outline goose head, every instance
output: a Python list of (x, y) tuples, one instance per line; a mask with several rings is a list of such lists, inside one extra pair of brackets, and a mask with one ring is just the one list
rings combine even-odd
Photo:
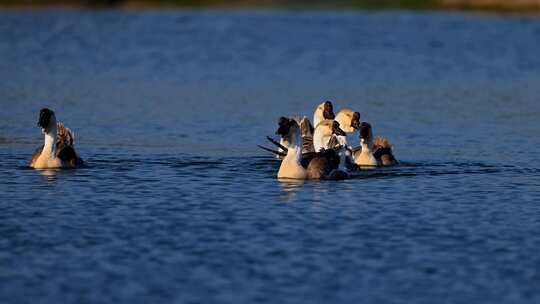
[(340, 124), (339, 122), (335, 121), (333, 121), (332, 124), (332, 134), (339, 136), (346, 136), (346, 133), (341, 129)]
[(313, 122), (315, 127), (323, 120), (332, 120), (336, 117), (333, 111), (333, 105), (331, 101), (325, 101), (317, 106), (316, 110), (315, 110)]
[(372, 129), (371, 125), (370, 124), (366, 122), (362, 122), (360, 125), (359, 129), (360, 133), (360, 140), (361, 144), (365, 144), (372, 145), (373, 140)]
[(39, 118), (37, 124), (41, 128), (43, 133), (45, 134), (49, 134), (51, 132), (56, 129), (56, 124), (57, 126), (56, 120), (55, 113), (51, 110), (47, 108), (43, 108), (40, 112)]
[(275, 134), (282, 136), (280, 137), (287, 143), (293, 145), (298, 145), (301, 137), (300, 128), (296, 120), (289, 118), (285, 117), (281, 117), (278, 122), (278, 129)]
[(358, 129), (360, 126), (360, 113), (352, 110), (348, 108), (343, 108), (345, 109), (340, 110), (334, 119), (340, 123), (340, 127), (347, 133), (351, 133)]

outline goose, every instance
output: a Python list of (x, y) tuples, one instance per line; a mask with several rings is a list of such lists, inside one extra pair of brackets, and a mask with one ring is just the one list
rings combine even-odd
[(280, 124), (277, 133), (285, 139), (286, 147), (286, 154), (283, 158), (277, 176), (281, 179), (285, 178), (290, 179), (342, 179), (348, 176), (340, 167), (341, 162), (339, 150), (331, 149), (324, 149), (317, 153), (302, 153), (302, 139), (300, 127), (297, 121), (293, 119), (284, 120), (280, 119)]
[(302, 153), (302, 140), (300, 128), (297, 122), (293, 119), (282, 117), (279, 122), (279, 127), (276, 133), (280, 135), (284, 138), (286, 153), (281, 162), (277, 177), (279, 178), (298, 179), (305, 179), (308, 177), (307, 170), (301, 165)]
[(331, 101), (326, 101), (320, 104), (319, 104), (315, 110), (313, 118), (313, 126), (317, 126), (321, 121), (326, 120), (332, 120), (336, 117), (333, 111), (333, 105)]
[[(302, 154), (310, 153), (314, 152), (313, 145), (313, 131), (314, 129), (307, 117), (300, 118), (296, 116), (290, 117), (280, 117), (278, 121), (278, 128), (288, 125), (291, 119), (296, 121), (300, 127), (301, 136), (302, 140)], [(274, 150), (258, 145), (262, 149), (274, 153), (276, 158), (281, 159), (286, 155), (287, 149), (287, 138), (281, 135), (279, 142), (268, 136), (267, 135), (266, 139), (273, 144), (277, 146), (278, 150)]]
[(377, 166), (378, 163), (372, 152), (373, 148), (373, 140), (372, 129), (370, 124), (366, 122), (362, 122), (359, 129), (360, 131), (360, 143), (361, 147), (353, 156), (355, 164), (359, 166)]
[[(278, 122), (278, 125), (287, 124), (290, 119), (294, 119), (299, 124), (301, 132), (303, 153), (311, 153), (315, 151), (313, 143), (313, 134), (315, 129), (314, 127), (324, 120), (332, 120), (336, 117), (333, 111), (333, 105), (331, 101), (325, 101), (317, 106), (314, 113), (313, 120), (313, 126), (308, 118), (304, 116), (301, 120), (298, 116), (285, 117), (281, 117)], [(277, 151), (258, 145), (262, 149), (274, 153), (276, 158), (280, 159), (284, 157), (286, 153), (286, 139), (282, 136), (278, 142), (268, 136), (265, 138), (278, 147)], [(341, 140), (346, 142), (346, 138)]]
[(344, 132), (348, 133), (352, 133), (356, 131), (360, 126), (360, 113), (354, 111), (349, 108), (343, 108), (337, 113), (335, 117), (335, 121), (339, 122), (340, 126), (340, 127)]
[(389, 166), (396, 165), (398, 162), (394, 156), (392, 150), (392, 145), (388, 139), (378, 136), (374, 138), (373, 144), (374, 148), (373, 149), (373, 154), (377, 161), (380, 166)]
[(316, 127), (313, 134), (313, 144), (315, 152), (319, 152), (323, 149), (330, 149), (329, 142), (332, 137), (337, 136), (337, 139), (340, 144), (346, 145), (346, 134), (340, 127), (339, 122), (332, 120), (322, 120)]
[(44, 135), (44, 144), (34, 151), (30, 164), (31, 168), (40, 169), (67, 168), (74, 168), (83, 164), (83, 160), (77, 156), (74, 147), (74, 133), (68, 128), (64, 126), (61, 122), (57, 122), (55, 114), (51, 109), (43, 108), (40, 112), (38, 123), (38, 126), (42, 128), (42, 132)]

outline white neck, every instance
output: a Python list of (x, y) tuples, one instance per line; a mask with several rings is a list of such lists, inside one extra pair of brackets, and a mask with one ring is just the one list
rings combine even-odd
[(302, 141), (301, 132), (299, 128), (300, 127), (295, 126), (293, 127), (291, 127), (290, 131), (289, 142), (289, 146), (287, 147), (288, 149), (296, 147), (302, 147)]
[(328, 142), (330, 140), (330, 136), (322, 136), (316, 133), (316, 135), (314, 135), (313, 142), (315, 151), (318, 152), (322, 149), (325, 148), (326, 150)]
[(281, 164), (278, 173), (278, 178), (286, 178), (301, 179), (305, 179), (307, 175), (306, 170), (301, 166), (302, 148), (302, 140), (300, 135), (300, 131), (298, 128), (294, 128), (289, 138), (289, 143), (287, 147), (288, 151)]
[(315, 128), (320, 122), (324, 120), (324, 116), (323, 115), (320, 111), (316, 111), (314, 114), (313, 121), (313, 127)]
[(287, 154), (284, 158), (283, 161), (286, 162), (292, 162), (298, 164), (300, 164), (302, 155), (302, 148), (301, 146), (291, 145), (288, 148)]
[(315, 151), (315, 152), (319, 152), (323, 148), (328, 148), (328, 143), (332, 136), (331, 134), (329, 135), (325, 135), (325, 131), (324, 126), (323, 127), (315, 128), (315, 130), (313, 136), (313, 143)]
[(42, 155), (48, 155), (52, 158), (56, 157), (56, 140), (57, 132), (56, 128), (52, 128), (49, 133), (45, 133), (44, 138), (44, 146), (42, 151)]
[(361, 141), (362, 153), (367, 152), (365, 153), (370, 152), (371, 152), (372, 147), (372, 143), (371, 142), (367, 142), (363, 139), (361, 139)]
[(287, 154), (284, 159), (284, 160), (289, 161), (293, 161), (296, 163), (300, 163), (302, 155), (302, 139), (299, 128), (295, 126), (291, 127), (290, 131), (289, 142), (287, 148), (288, 149)]

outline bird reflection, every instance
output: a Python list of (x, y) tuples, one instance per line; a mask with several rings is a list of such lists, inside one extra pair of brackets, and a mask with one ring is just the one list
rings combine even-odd
[(297, 195), (299, 189), (301, 189), (305, 182), (304, 180), (289, 179), (283, 178), (278, 178), (279, 183), (282, 189), (280, 197), (282, 201), (287, 202), (294, 200)]
[(45, 181), (49, 184), (56, 184), (58, 175), (60, 172), (60, 170), (58, 169), (44, 169), (42, 170), (37, 170), (42, 176), (44, 180)]

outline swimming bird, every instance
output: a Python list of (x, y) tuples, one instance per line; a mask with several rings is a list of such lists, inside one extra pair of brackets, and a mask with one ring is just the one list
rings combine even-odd
[(342, 179), (347, 177), (346, 169), (342, 170), (340, 166), (341, 162), (340, 153), (342, 151), (335, 149), (324, 149), (318, 153), (312, 152), (306, 153), (302, 153), (302, 138), (299, 123), (294, 119), (280, 119), (280, 125), (276, 133), (280, 135), (285, 139), (286, 147), (286, 154), (283, 158), (278, 173), (278, 178), (301, 179)]
[(30, 167), (38, 169), (67, 168), (74, 168), (84, 163), (77, 155), (74, 148), (74, 133), (68, 128), (64, 126), (61, 122), (57, 122), (55, 114), (52, 110), (45, 108), (41, 109), (39, 119), (37, 125), (42, 128), (42, 132), (44, 135), (44, 144), (36, 149), (32, 156)]
[(313, 144), (315, 152), (319, 152), (323, 149), (330, 149), (329, 142), (332, 137), (337, 136), (338, 142), (341, 144), (346, 145), (346, 134), (340, 127), (339, 122), (332, 120), (323, 120), (316, 126), (313, 135)]
[(332, 120), (336, 117), (333, 111), (333, 105), (331, 101), (326, 101), (320, 104), (319, 104), (315, 110), (313, 118), (313, 126), (316, 128), (319, 123), (324, 120)]
[(297, 122), (293, 119), (282, 117), (279, 122), (279, 127), (276, 133), (280, 135), (284, 138), (286, 153), (281, 162), (277, 177), (279, 178), (302, 179), (306, 179), (308, 176), (306, 169), (301, 165), (302, 155), (302, 140), (300, 128)]
[(377, 166), (378, 163), (372, 152), (373, 146), (373, 140), (372, 129), (370, 124), (366, 122), (362, 122), (359, 129), (360, 131), (360, 143), (361, 147), (353, 156), (355, 164), (359, 166)]
[(373, 140), (373, 154), (377, 161), (380, 166), (390, 166), (395, 165), (398, 163), (396, 159), (393, 154), (392, 145), (388, 139), (378, 136)]
[[(314, 152), (313, 145), (313, 131), (314, 129), (310, 122), (308, 118), (304, 117), (301, 119), (295, 115), (290, 117), (281, 117), (278, 121), (278, 128), (282, 126), (287, 125), (291, 119), (296, 121), (300, 127), (301, 136), (302, 140), (302, 154), (310, 153)], [(266, 139), (273, 144), (277, 146), (278, 150), (273, 150), (259, 145), (259, 147), (267, 151), (274, 153), (278, 159), (283, 158), (286, 154), (287, 150), (286, 146), (287, 144), (287, 138), (281, 135), (279, 142), (268, 136), (267, 135)]]
[[(314, 113), (313, 125), (311, 123), (307, 117), (300, 118), (296, 116), (286, 117), (281, 117), (278, 122), (278, 125), (287, 124), (290, 119), (294, 119), (300, 127), (302, 139), (302, 149), (303, 153), (310, 153), (315, 151), (313, 141), (313, 135), (315, 128), (312, 126), (315, 126), (320, 122), (324, 120), (332, 120), (336, 117), (333, 111), (333, 105), (331, 101), (325, 101), (317, 106)], [(269, 141), (278, 147), (277, 151), (262, 146), (258, 146), (267, 151), (269, 151), (275, 154), (276, 158), (283, 158), (284, 154), (286, 154), (286, 139), (282, 136), (280, 139), (279, 143), (271, 138), (267, 137)], [(341, 140), (341, 141), (346, 143), (346, 138)]]
[(360, 113), (354, 111), (349, 108), (343, 108), (337, 113), (335, 117), (335, 121), (339, 122), (340, 126), (340, 127), (344, 132), (348, 133), (352, 133), (356, 131), (360, 126)]

